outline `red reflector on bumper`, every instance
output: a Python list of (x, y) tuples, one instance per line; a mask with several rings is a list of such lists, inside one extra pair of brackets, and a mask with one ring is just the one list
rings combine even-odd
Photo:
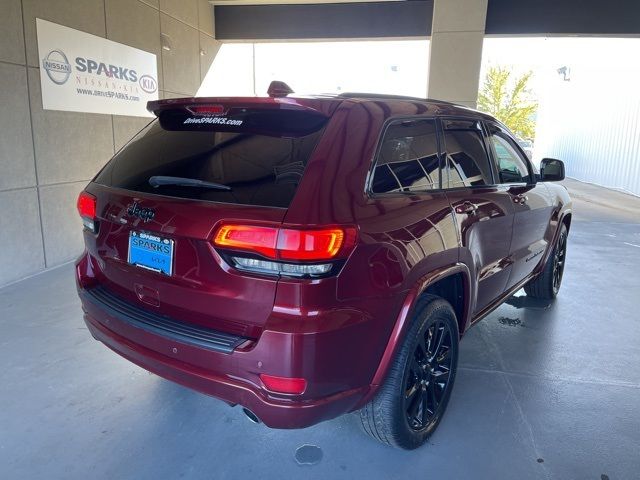
[(267, 389), (275, 393), (296, 394), (302, 394), (306, 389), (307, 383), (305, 379), (301, 378), (293, 378), (281, 377), (263, 374), (260, 374), (260, 378)]

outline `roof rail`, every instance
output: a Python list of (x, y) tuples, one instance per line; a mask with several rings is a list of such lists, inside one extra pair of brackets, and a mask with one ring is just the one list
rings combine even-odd
[(388, 99), (411, 100), (416, 100), (425, 101), (425, 98), (398, 95), (388, 94), (372, 93), (360, 92), (344, 92), (336, 96), (343, 98), (373, 98)]
[(399, 95), (387, 94), (374, 93), (352, 92), (347, 92), (336, 95), (341, 98), (366, 99), (386, 99), (409, 100), (416, 100), (424, 102), (430, 102), (450, 105), (463, 106), (455, 103), (442, 100)]

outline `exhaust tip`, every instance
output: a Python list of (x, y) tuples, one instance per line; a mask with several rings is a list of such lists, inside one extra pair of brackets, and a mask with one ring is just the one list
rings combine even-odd
[(261, 422), (257, 415), (255, 414), (250, 410), (244, 407), (243, 406), (242, 410), (245, 415), (252, 423), (256, 424), (260, 424)]

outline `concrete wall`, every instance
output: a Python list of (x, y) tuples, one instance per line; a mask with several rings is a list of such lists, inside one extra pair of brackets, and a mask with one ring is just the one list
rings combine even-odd
[[(204, 0), (0, 0), (0, 147), (0, 286), (10, 282), (71, 260), (82, 251), (81, 223), (75, 210), (76, 196), (103, 164), (131, 137), (150, 120), (143, 118), (42, 110), (35, 21), (38, 17), (157, 54), (160, 96), (166, 98), (194, 95), (219, 49), (219, 44), (214, 38), (213, 8)], [(171, 51), (162, 48), (162, 35), (171, 44)]]

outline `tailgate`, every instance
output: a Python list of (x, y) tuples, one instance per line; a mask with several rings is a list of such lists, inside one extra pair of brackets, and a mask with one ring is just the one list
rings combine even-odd
[[(99, 229), (97, 235), (87, 233), (85, 237), (89, 254), (98, 259), (100, 283), (108, 290), (131, 303), (179, 320), (238, 335), (257, 338), (273, 307), (277, 279), (244, 276), (230, 270), (214, 249), (211, 243), (214, 227), (219, 221), (232, 219), (261, 222), (281, 222), (287, 209), (222, 204), (139, 194), (111, 188), (92, 183), (86, 190), (97, 197)], [(131, 232), (150, 234), (173, 242), (173, 266), (171, 275), (146, 269), (129, 263), (129, 244)], [(139, 209), (149, 209), (155, 213), (150, 221), (129, 214), (132, 205), (137, 205)]]

